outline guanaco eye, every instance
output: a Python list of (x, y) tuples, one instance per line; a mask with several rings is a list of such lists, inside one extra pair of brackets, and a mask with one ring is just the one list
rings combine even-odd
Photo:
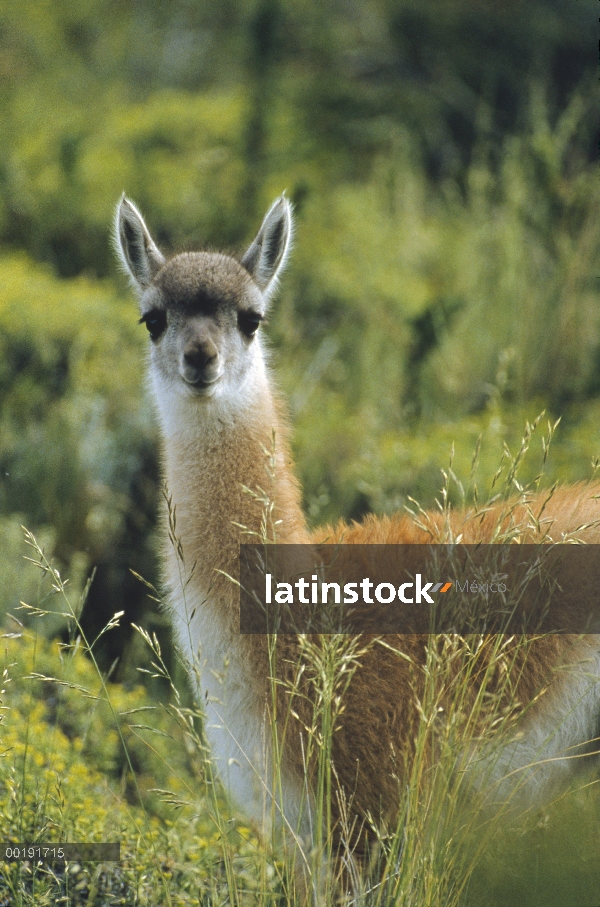
[(258, 313), (250, 311), (242, 311), (238, 313), (238, 324), (241, 331), (248, 337), (253, 337), (257, 330), (262, 320), (262, 316)]
[(159, 309), (154, 309), (143, 315), (139, 323), (144, 323), (150, 335), (150, 338), (154, 341), (158, 340), (165, 330), (167, 325), (166, 313)]

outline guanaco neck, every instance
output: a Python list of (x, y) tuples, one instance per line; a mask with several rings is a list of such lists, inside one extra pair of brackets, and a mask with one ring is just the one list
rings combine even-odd
[(156, 387), (164, 444), (164, 471), (175, 540), (168, 543), (167, 560), (171, 588), (178, 576), (207, 601), (230, 613), (234, 624), (238, 590), (223, 574), (237, 576), (240, 544), (268, 541), (283, 543), (306, 543), (309, 538), (300, 502), (300, 490), (293, 471), (288, 439), (288, 428), (281, 404), (272, 392), (264, 363), (260, 359), (242, 398), (232, 401), (198, 399), (180, 394), (172, 395), (165, 403)]

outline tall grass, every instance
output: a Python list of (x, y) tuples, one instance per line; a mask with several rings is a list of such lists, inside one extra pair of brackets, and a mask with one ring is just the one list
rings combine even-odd
[[(53, 660), (44, 641), (20, 627), (21, 642), (5, 636), (7, 653), (26, 642), (34, 663), (19, 684), (30, 689), (14, 697), (14, 718), (9, 694), (3, 737), (16, 748), (5, 752), (0, 765), (6, 838), (14, 840), (121, 839), (124, 859), (120, 867), (1, 865), (0, 890), (8, 903), (28, 907), (46, 904), (257, 905), (352, 903), (361, 907), (471, 906), (490, 877), (497, 892), (487, 903), (506, 904), (493, 855), (497, 848), (503, 865), (510, 865), (516, 839), (522, 877), (510, 881), (522, 904), (534, 904), (538, 878), (521, 853), (533, 840), (538, 864), (552, 866), (553, 855), (540, 848), (540, 828), (550, 828), (553, 845), (574, 834), (588, 860), (583, 872), (576, 853), (564, 871), (577, 873), (580, 897), (591, 897), (600, 866), (589, 836), (594, 827), (593, 809), (600, 799), (589, 786), (585, 792), (585, 808), (577, 791), (523, 818), (521, 800), (528, 773), (511, 783), (511, 798), (491, 782), (503, 745), (527, 705), (517, 701), (513, 669), (525, 659), (532, 640), (527, 637), (432, 635), (422, 666), (413, 665), (418, 719), (415, 733), (397, 762), (398, 811), (386, 824), (373, 815), (362, 817), (372, 843), (366, 862), (355, 853), (358, 828), (349, 803), (338, 800), (339, 827), (334, 824), (333, 797), (341, 797), (332, 756), (334, 735), (344, 708), (344, 695), (364, 653), (364, 640), (350, 636), (302, 637), (297, 665), (282, 679), (277, 636), (269, 640), (271, 681), (270, 726), (272, 759), (266, 780), (270, 833), (259, 835), (235, 818), (220, 789), (204, 737), (202, 709), (172, 680), (156, 636), (138, 627), (151, 659), (146, 671), (169, 687), (169, 700), (160, 704), (125, 693), (100, 671), (93, 653), (99, 639), (87, 640), (79, 622), (83, 600), (72, 603), (66, 583), (30, 533), (25, 534), (33, 563), (62, 607), (26, 606), (26, 613), (40, 621), (58, 611), (71, 626), (71, 636)], [(305, 809), (311, 813), (312, 842), (300, 841), (279, 812), (282, 785), (281, 750), (298, 695), (308, 695), (311, 705), (304, 725), (303, 756), (307, 770)], [(69, 755), (63, 731), (66, 726), (66, 714), (103, 712), (101, 721), (90, 717), (88, 733), (115, 734), (123, 768), (120, 781), (109, 783), (100, 759), (93, 770), (92, 750), (83, 742)], [(518, 473), (536, 426), (530, 426), (515, 457), (506, 456), (487, 497), (526, 497), (533, 488), (519, 483)], [(406, 662), (401, 637), (369, 640)], [(290, 714), (277, 714), (277, 687), (288, 683)], [(438, 505), (447, 510), (452, 485), (459, 482), (449, 467)], [(77, 812), (71, 791), (86, 798), (87, 821)], [(165, 784), (152, 783), (139, 769), (149, 757), (153, 775)], [(562, 906), (561, 876), (554, 882), (555, 903)], [(118, 632), (118, 613), (101, 632)], [(267, 501), (264, 528), (267, 539), (272, 511)], [(3, 683), (5, 689), (14, 669), (8, 658)], [(585, 816), (584, 838), (576, 833)], [(202, 669), (198, 664), (186, 666), (194, 674)], [(416, 519), (426, 519), (425, 511), (416, 510)], [(58, 705), (43, 691), (52, 690)], [(13, 719), (20, 738), (10, 731)], [(55, 674), (42, 667), (50, 661)]]
[(595, 405), (598, 383), (598, 285), (600, 237), (598, 168), (588, 163), (581, 149), (593, 118), (588, 85), (581, 85), (557, 120), (552, 119), (542, 83), (530, 84), (528, 112), (520, 131), (499, 141), (488, 130), (482, 113), (472, 162), (459, 177), (435, 184), (428, 177), (410, 133), (398, 129), (390, 139), (390, 152), (379, 157), (361, 181), (329, 187), (306, 203), (298, 228), (298, 241), (282, 301), (273, 311), (273, 336), (281, 351), (278, 372), (291, 400), (297, 458), (309, 517), (313, 525), (347, 515), (396, 510), (415, 494), (429, 506), (438, 489), (439, 467), (453, 439), (461, 461), (468, 461), (479, 432), (485, 435), (480, 467), (491, 477), (496, 467), (495, 443), (510, 433), (517, 444), (522, 423), (545, 407), (553, 418), (568, 415), (568, 430), (557, 442), (566, 449), (556, 472), (563, 481), (581, 478), (596, 451), (595, 410), (573, 445), (567, 436)]

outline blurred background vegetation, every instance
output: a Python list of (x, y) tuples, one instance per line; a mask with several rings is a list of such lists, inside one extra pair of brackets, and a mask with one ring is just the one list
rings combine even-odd
[[(167, 636), (163, 620), (130, 570), (156, 582), (156, 511), (160, 494), (156, 427), (144, 382), (145, 329), (137, 326), (137, 306), (115, 264), (109, 233), (115, 203), (124, 189), (138, 204), (164, 249), (195, 248), (204, 243), (243, 251), (271, 200), (285, 188), (297, 208), (297, 238), (293, 260), (267, 327), (278, 381), (290, 404), (299, 474), (311, 523), (401, 509), (411, 495), (432, 506), (454, 444), (454, 472), (468, 482), (474, 449), (481, 435), (480, 463), (466, 495), (485, 494), (506, 444), (514, 452), (527, 422), (544, 410), (550, 420), (562, 419), (547, 467), (547, 482), (586, 479), (600, 450), (600, 224), (595, 30), (597, 11), (593, 0), (336, 0), (149, 0), (125, 3), (120, 0), (0, 0), (0, 601), (3, 613), (37, 597), (37, 576), (24, 569), (21, 523), (34, 530), (77, 588), (97, 568), (82, 621), (92, 637), (115, 611), (125, 610), (122, 631), (104, 636), (103, 664), (121, 656), (117, 677), (131, 677), (137, 658), (129, 624), (133, 620)], [(535, 477), (542, 461), (541, 440), (534, 441), (528, 476)], [(61, 631), (60, 617), (46, 620), (48, 636)]]

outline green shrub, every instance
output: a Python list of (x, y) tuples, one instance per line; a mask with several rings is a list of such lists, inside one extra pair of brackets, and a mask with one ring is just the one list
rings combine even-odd
[(229, 883), (224, 860), (231, 858), (239, 890), (255, 891), (259, 880), (257, 839), (247, 826), (234, 820), (223, 801), (206, 786), (205, 755), (192, 738), (191, 714), (159, 706), (140, 686), (130, 690), (110, 682), (104, 685), (78, 642), (66, 647), (30, 632), (3, 634), (2, 718), (0, 724), (0, 813), (4, 843), (121, 842), (121, 864), (77, 864), (53, 868), (0, 863), (0, 896), (21, 907), (59, 904), (68, 894), (72, 905), (99, 903), (129, 907), (135, 903), (155, 907), (198, 904), (198, 896), (224, 899)]
[[(0, 512), (10, 521), (43, 528), (53, 552), (62, 564), (70, 564), (74, 580), (97, 566), (99, 571), (90, 596), (89, 629), (98, 631), (125, 600), (130, 618), (136, 620), (146, 605), (145, 591), (129, 574), (130, 567), (151, 578), (153, 573), (152, 531), (155, 517), (156, 479), (155, 429), (149, 405), (143, 395), (143, 331), (137, 327), (135, 302), (119, 298), (110, 285), (82, 277), (59, 282), (48, 270), (20, 254), (0, 257)], [(14, 606), (14, 594), (2, 601), (2, 609)], [(102, 600), (112, 590), (113, 601)]]

